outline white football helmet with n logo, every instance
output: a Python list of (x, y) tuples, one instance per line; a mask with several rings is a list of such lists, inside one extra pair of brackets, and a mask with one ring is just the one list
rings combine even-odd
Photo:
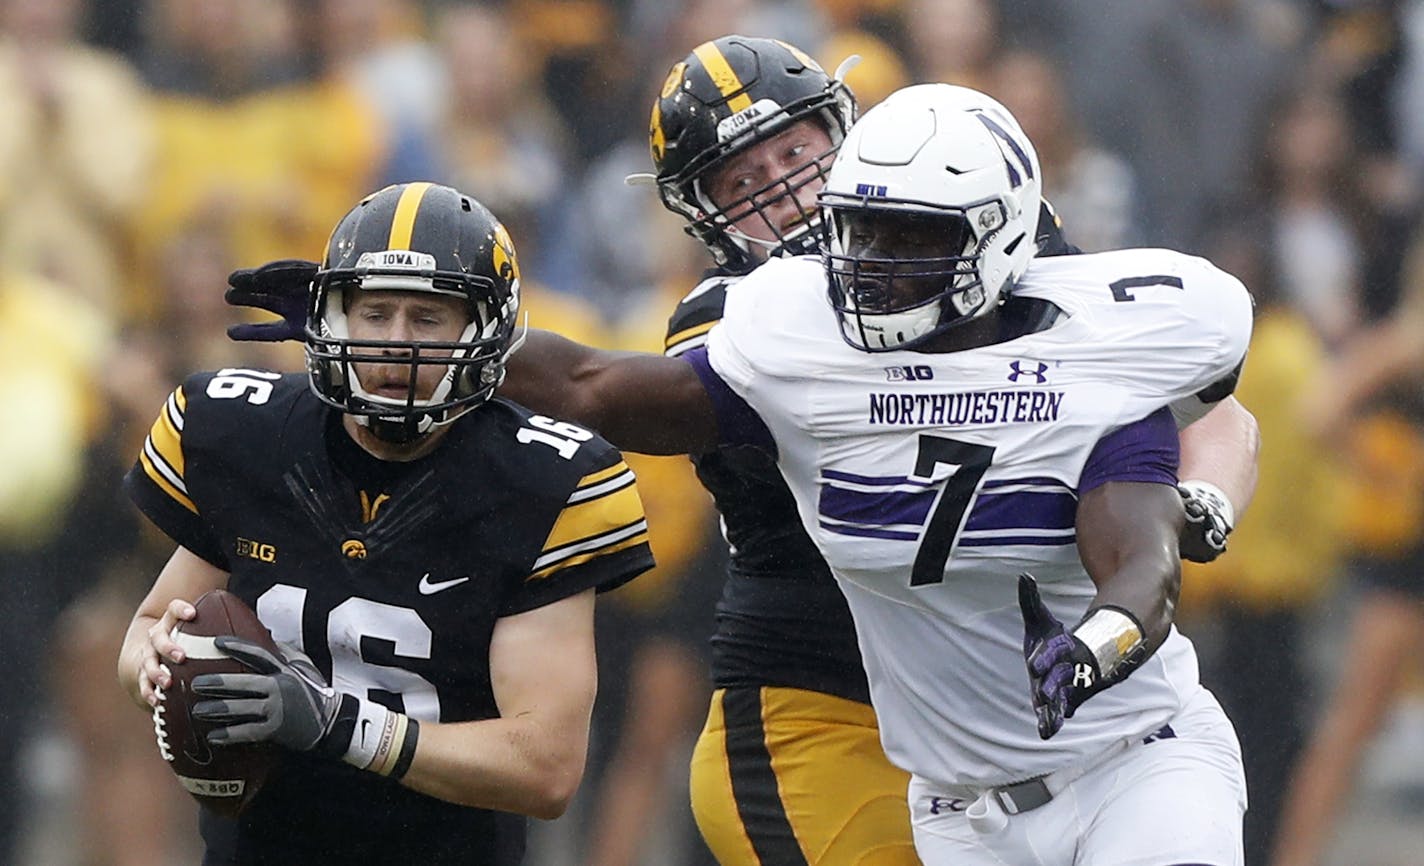
[[(849, 131), (820, 197), (827, 234), (825, 255), (831, 301), (841, 318), (843, 336), (853, 346), (870, 352), (911, 348), (994, 309), (1023, 274), (1035, 252), (1035, 235), (1041, 200), (1041, 171), (1033, 146), (1007, 108), (977, 90), (945, 84), (926, 84), (902, 88), (870, 111)], [(893, 245), (857, 245), (855, 238), (877, 234), (866, 228), (887, 215), (942, 227), (943, 247), (896, 250)], [(927, 287), (908, 300), (887, 288), (896, 279)]]

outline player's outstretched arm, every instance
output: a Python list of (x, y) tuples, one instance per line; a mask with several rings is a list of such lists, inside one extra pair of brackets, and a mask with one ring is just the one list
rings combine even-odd
[(1041, 600), (1032, 576), (1020, 577), (1020, 605), (1025, 623), (1025, 655), (1040, 737), (1046, 740), (1053, 736), (1085, 700), (1128, 677), (1166, 639), (1173, 621), (1180, 582), (1180, 567), (1177, 541), (1183, 521), (1183, 508), (1176, 490), (1167, 484), (1121, 481), (1104, 483), (1084, 493), (1078, 508), (1077, 533), (1081, 561), (1099, 591), (1080, 622), (1069, 628), (1055, 618)]
[(182, 650), (171, 640), (172, 629), (180, 620), (192, 620), (196, 613), (191, 602), (210, 590), (226, 587), (229, 574), (179, 545), (141, 603), (127, 631), (118, 659), (118, 678), (121, 685), (137, 704), (148, 711), (157, 703), (154, 685), (166, 688), (172, 681), (166, 662), (178, 663), (183, 660)]
[(1211, 562), (1226, 550), (1227, 538), (1254, 495), (1257, 478), (1257, 464), (1260, 441), (1259, 427), (1253, 415), (1234, 397), (1228, 396), (1203, 416), (1180, 431), (1181, 459), (1179, 493), (1182, 498), (1187, 520), (1183, 527), (1180, 548), (1182, 558), (1197, 562)]
[(538, 412), (589, 426), (620, 449), (651, 454), (702, 453), (716, 446), (718, 436), (713, 404), (692, 366), (684, 360), (652, 354), (603, 350), (573, 342), (550, 332), (531, 330), (523, 346), (512, 356), (507, 367), (507, 378), (497, 393)]
[[(530, 330), (524, 345), (511, 358), (499, 394), (542, 413), (590, 426), (621, 449), (653, 454), (701, 453), (717, 445), (717, 434), (711, 401), (689, 364), (659, 355), (601, 350), (573, 342), (546, 331)], [(279, 341), (303, 339), (309, 288), (318, 266), (302, 260), (281, 260), (231, 273), (225, 299), (231, 305), (265, 310), (281, 317), (279, 321), (236, 325), (228, 329), (230, 338), (241, 341)]]

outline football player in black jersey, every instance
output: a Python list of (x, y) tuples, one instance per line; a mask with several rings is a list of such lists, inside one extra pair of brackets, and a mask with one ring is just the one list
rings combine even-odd
[[(916, 864), (905, 797), (908, 777), (884, 758), (849, 610), (823, 559), (803, 529), (773, 456), (753, 447), (711, 448), (717, 437), (696, 417), (658, 427), (642, 421), (683, 400), (657, 368), (632, 355), (597, 351), (533, 331), (527, 349), (511, 360), (509, 387), (529, 404), (581, 416), (627, 448), (678, 454), (691, 442), (705, 443), (694, 458), (699, 476), (718, 504), (732, 556), (712, 642), (715, 694), (691, 764), (692, 801), (699, 827), (721, 864)], [(700, 346), (721, 317), (727, 288), (772, 255), (793, 255), (816, 251), (816, 196), (856, 109), (849, 90), (801, 51), (777, 40), (728, 35), (699, 46), (671, 69), (651, 114), (650, 145), (656, 174), (635, 178), (656, 183), (665, 206), (687, 219), (689, 232), (705, 243), (718, 265), (679, 305), (669, 321), (666, 352), (675, 357)], [(1255, 420), (1230, 397), (1183, 433), (1183, 478), (1194, 479), (1192, 460), (1231, 495), (1215, 496), (1216, 485), (1182, 491), (1195, 521), (1183, 531), (1182, 550), (1204, 560), (1219, 554), (1235, 508), (1244, 508), (1254, 486)], [(284, 313), (280, 269), (254, 281), (251, 272), (239, 277), (229, 299)], [(1039, 255), (1074, 254), (1045, 202), (1036, 237)], [(244, 338), (282, 339), (282, 323), (239, 331)], [(591, 395), (617, 393), (619, 412), (607, 412)]]
[(189, 377), (165, 404), (125, 485), (137, 505), (179, 545), (132, 620), (119, 661), (120, 681), (143, 707), (156, 706), (182, 654), (169, 635), (204, 591), (224, 586), (250, 604), (284, 649), (278, 658), (242, 641), (218, 640), (253, 673), (198, 677), (196, 714), (219, 724), (210, 743), (274, 742), (286, 748), (284, 764), (239, 819), (200, 814), (208, 864), (414, 863), (515, 864), (523, 857), (524, 815), (551, 819), (563, 811), (582, 777), (595, 685), (593, 622), (594, 593), (620, 585), (652, 565), (643, 510), (632, 474), (614, 448), (582, 427), (528, 411), (496, 395), (516, 339), (520, 269), (507, 231), (481, 204), (449, 187), (416, 183), (386, 188), (362, 201), (337, 225), (311, 289), (305, 331), (309, 376), (232, 368)]

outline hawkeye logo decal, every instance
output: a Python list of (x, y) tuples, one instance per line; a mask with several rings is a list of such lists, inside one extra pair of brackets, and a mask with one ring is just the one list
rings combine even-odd
[(520, 278), (520, 272), (512, 240), (506, 228), (501, 224), (496, 224), (494, 234), (494, 245), (492, 251), (492, 256), (495, 269), (502, 279), (516, 284)]
[(661, 98), (665, 99), (671, 97), (681, 85), (687, 66), (686, 62), (680, 61), (672, 67), (664, 82), (660, 92)]

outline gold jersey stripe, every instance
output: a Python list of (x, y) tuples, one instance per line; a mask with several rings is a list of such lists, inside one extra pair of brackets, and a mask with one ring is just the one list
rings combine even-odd
[(734, 97), (731, 95), (743, 89), (744, 85), (729, 64), (719, 48), (712, 42), (706, 42), (694, 49), (695, 56), (699, 59), (723, 97), (729, 97), (728, 106), (732, 112), (739, 112), (751, 106), (752, 102), (748, 94), (742, 93)]
[(560, 514), (543, 546), (541, 554), (548, 554), (567, 546), (596, 537), (646, 518), (636, 484), (629, 483), (610, 490), (605, 494), (566, 505)]
[(582, 490), (600, 483), (621, 473), (630, 471), (625, 461), (621, 461), (605, 469), (590, 474), (583, 477), (578, 484), (576, 489)]
[(181, 440), (181, 430), (184, 422), (181, 414), (175, 415), (175, 410), (180, 413), (186, 404), (181, 386), (164, 405), (149, 432), (148, 440), (157, 456), (170, 467), (180, 480), (185, 474), (185, 466)]
[(139, 456), (140, 462), (149, 478), (176, 501), (195, 514), (199, 513), (198, 509), (189, 497), (172, 484), (153, 461), (145, 449)]
[(704, 335), (717, 325), (720, 320), (713, 321), (694, 326), (668, 336), (665, 341), (665, 351), (670, 350), (677, 344), (698, 336)]
[(644, 530), (626, 539), (595, 550), (575, 555), (548, 566), (531, 574), (529, 580), (542, 579), (558, 571), (594, 560), (599, 557), (616, 553), (649, 542), (648, 532)]
[(393, 250), (409, 250), (415, 222), (423, 197), (433, 184), (429, 182), (415, 182), (409, 184), (401, 195), (394, 214), (387, 248)]
[(182, 422), (181, 418), (175, 420), (171, 414), (171, 404), (166, 404), (149, 432), (149, 439), (158, 455), (171, 467), (179, 477), (185, 477), (185, 462), (181, 442), (181, 431), (179, 426)]

